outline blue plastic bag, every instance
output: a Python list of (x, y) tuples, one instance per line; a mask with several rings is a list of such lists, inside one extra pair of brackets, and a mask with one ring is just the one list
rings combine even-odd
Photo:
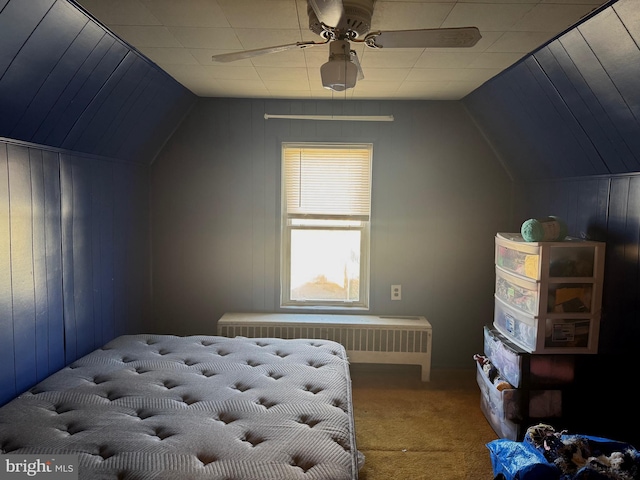
[(492, 466), (495, 478), (503, 478), (507, 480), (606, 480), (614, 478), (640, 478), (640, 454), (630, 444), (599, 437), (587, 436), (561, 435), (563, 441), (579, 437), (587, 440), (590, 454), (594, 456), (604, 455), (608, 456), (615, 452), (627, 452), (631, 454), (624, 475), (617, 476), (615, 472), (599, 472), (587, 466), (576, 470), (564, 472), (558, 465), (547, 460), (544, 454), (528, 441), (518, 442), (505, 439), (499, 439), (491, 442), (486, 445), (490, 451)]
[(525, 442), (519, 442), (503, 439), (498, 439), (487, 444), (490, 453), (493, 471), (496, 477), (502, 474), (506, 480), (554, 480), (560, 477), (560, 470), (553, 464), (548, 462), (540, 452)]

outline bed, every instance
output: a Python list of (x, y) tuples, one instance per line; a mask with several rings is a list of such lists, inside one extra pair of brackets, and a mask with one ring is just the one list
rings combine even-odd
[(340, 344), (325, 340), (293, 340), (208, 336), (126, 335), (117, 338), (52, 375), (0, 408), (0, 454), (77, 455), (79, 479), (134, 479), (285, 480), (294, 479), (355, 480), (363, 460), (356, 448), (350, 374), (345, 350)]

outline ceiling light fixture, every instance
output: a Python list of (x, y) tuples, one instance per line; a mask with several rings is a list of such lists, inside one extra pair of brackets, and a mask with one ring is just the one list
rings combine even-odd
[(321, 66), (320, 71), (323, 88), (331, 90), (341, 92), (347, 89), (355, 87), (358, 76), (358, 66), (351, 61), (351, 54), (349, 42), (342, 40), (335, 40), (329, 44), (330, 52), (328, 62)]

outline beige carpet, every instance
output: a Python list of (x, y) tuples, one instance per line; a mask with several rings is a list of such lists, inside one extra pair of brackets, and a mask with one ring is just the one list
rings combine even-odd
[(431, 382), (421, 382), (419, 368), (411, 366), (385, 366), (354, 364), (351, 369), (356, 430), (358, 448), (365, 456), (365, 463), (360, 472), (360, 480), (491, 480), (493, 476), (487, 443), (497, 437), (480, 410), (480, 392), (475, 380), (475, 370), (433, 370)]

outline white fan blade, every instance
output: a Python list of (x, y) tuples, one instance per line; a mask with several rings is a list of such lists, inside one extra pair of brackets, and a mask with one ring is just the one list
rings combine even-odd
[(296, 43), (244, 51), (216, 55), (212, 56), (212, 60), (216, 62), (221, 62), (225, 63), (254, 57), (262, 55), (297, 49), (301, 49), (314, 46), (322, 45), (326, 45), (327, 42), (298, 42)]
[(351, 50), (350, 53), (350, 58), (351, 62), (355, 64), (358, 70), (358, 74), (357, 79), (360, 80), (364, 79), (364, 74), (360, 63), (359, 60), (355, 51)]
[(475, 27), (463, 27), (461, 28), (447, 28), (414, 30), (394, 31), (374, 32), (370, 33), (365, 37), (364, 41), (367, 46), (374, 48), (431, 48), (454, 47), (471, 47), (475, 45), (481, 37), (479, 30)]
[(309, 3), (314, 11), (319, 21), (328, 27), (337, 27), (341, 28), (345, 26), (346, 21), (343, 4), (342, 0), (309, 0)]

